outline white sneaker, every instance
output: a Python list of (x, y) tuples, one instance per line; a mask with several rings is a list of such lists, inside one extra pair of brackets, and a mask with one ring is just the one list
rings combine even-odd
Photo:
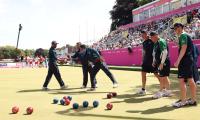
[(83, 85), (82, 85), (81, 89), (86, 89), (87, 87)]
[(154, 99), (158, 99), (162, 97), (163, 97), (163, 93), (160, 91), (159, 91), (153, 95), (152, 98)]
[(174, 103), (172, 103), (172, 106), (178, 108), (182, 107), (187, 105), (187, 103), (180, 100), (179, 100)]
[(113, 88), (117, 88), (118, 87), (118, 83), (114, 83), (113, 86)]
[(195, 83), (198, 85), (200, 85), (200, 80), (199, 80)]
[(87, 91), (96, 91), (96, 88), (89, 88), (91, 89), (87, 89)]
[(47, 91), (51, 90), (50, 89), (46, 87), (42, 87), (42, 90)]
[(60, 89), (63, 90), (69, 87), (67, 86), (69, 85), (63, 85), (65, 86), (61, 86)]
[(141, 89), (137, 91), (137, 94), (140, 95), (146, 95), (146, 90), (143, 90)]
[(162, 90), (162, 96), (165, 97), (171, 97), (172, 95), (172, 94), (171, 90)]

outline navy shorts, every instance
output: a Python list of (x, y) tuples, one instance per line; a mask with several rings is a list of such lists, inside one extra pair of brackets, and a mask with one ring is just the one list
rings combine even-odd
[(158, 73), (159, 77), (164, 77), (169, 76), (170, 72), (170, 61), (167, 59), (165, 62), (162, 70), (158, 70)]
[(185, 58), (181, 58), (183, 59), (181, 60), (179, 65), (178, 68), (178, 78), (185, 78), (183, 79), (193, 78), (193, 58), (191, 57), (183, 57)]
[(148, 65), (142, 64), (142, 72), (151, 73), (157, 73), (157, 69), (151, 65)]

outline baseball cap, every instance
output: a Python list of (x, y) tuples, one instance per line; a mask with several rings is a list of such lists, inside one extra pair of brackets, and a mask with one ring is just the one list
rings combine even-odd
[(175, 29), (173, 28), (177, 27), (175, 28), (179, 27), (183, 27), (182, 28), (185, 26), (181, 23), (175, 23), (171, 29)]
[(51, 44), (58, 44), (58, 42), (54, 41), (52, 41)]
[(155, 31), (151, 31), (150, 34), (150, 36), (158, 35), (159, 34)]

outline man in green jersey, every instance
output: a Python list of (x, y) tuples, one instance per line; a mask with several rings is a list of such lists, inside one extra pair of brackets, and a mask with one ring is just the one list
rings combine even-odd
[(170, 64), (168, 48), (167, 42), (163, 39), (159, 37), (158, 33), (154, 31), (150, 32), (151, 40), (152, 40), (154, 44), (153, 53), (153, 61), (152, 66), (158, 68), (158, 72), (160, 80), (160, 91), (156, 93), (153, 97), (155, 99), (163, 97), (167, 97), (171, 96), (170, 85), (170, 83), (168, 77), (170, 73)]
[[(196, 85), (193, 78), (193, 55), (192, 57), (193, 49), (193, 45), (191, 37), (186, 33), (183, 31), (184, 25), (183, 25), (180, 23), (175, 23), (173, 28), (178, 36), (178, 41), (179, 39), (178, 45), (179, 43), (179, 55), (177, 60), (174, 65), (176, 67), (178, 67), (178, 79), (179, 77), (181, 95), (180, 100), (179, 100), (172, 104), (175, 107), (179, 107), (177, 108), (187, 105), (197, 105), (196, 98)], [(187, 96), (186, 93), (187, 89), (186, 88), (186, 83), (188, 80), (189, 84), (191, 95), (192, 98), (187, 99), (186, 96)]]

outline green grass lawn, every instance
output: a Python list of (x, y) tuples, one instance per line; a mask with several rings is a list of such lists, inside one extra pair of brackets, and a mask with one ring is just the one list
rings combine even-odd
[[(0, 69), (0, 120), (68, 120), (66, 119), (75, 120), (79, 119), (84, 120), (127, 120), (195, 120), (200, 120), (200, 106), (194, 107), (186, 107), (177, 109), (171, 108), (171, 103), (177, 101), (179, 94), (179, 88), (178, 81), (175, 74), (171, 74), (170, 78), (171, 82), (171, 86), (174, 94), (174, 96), (169, 98), (163, 98), (155, 100), (151, 98), (154, 92), (156, 92), (159, 88), (158, 82), (152, 74), (148, 74), (147, 81), (147, 96), (138, 96), (134, 93), (141, 87), (141, 79), (140, 72), (138, 71), (111, 70), (115, 77), (119, 83), (119, 87), (114, 89), (112, 88), (112, 84), (108, 77), (101, 71), (98, 73), (97, 77), (98, 87), (96, 91), (92, 92), (88, 92), (85, 90), (79, 88), (82, 84), (82, 69), (79, 67), (62, 66), (60, 69), (63, 80), (64, 79), (65, 83), (69, 85), (69, 88), (65, 90), (59, 90), (59, 86), (55, 78), (53, 77), (49, 85), (50, 91), (41, 91), (41, 88), (47, 73), (47, 68), (34, 68), (12, 69)], [(73, 97), (70, 106), (65, 106), (52, 104), (52, 101), (55, 97), (60, 99), (64, 96), (68, 96), (69, 95)], [(84, 108), (80, 107), (77, 111), (72, 109), (72, 103), (77, 102), (81, 107), (84, 100), (89, 101), (89, 108)], [(106, 97), (106, 93), (114, 91), (118, 93), (118, 96), (116, 98), (108, 99)], [(19, 106), (20, 109), (18, 114), (11, 114), (11, 108), (16, 105)], [(31, 105), (34, 109), (33, 115), (26, 115), (26, 108)], [(100, 103), (98, 108), (92, 108), (92, 102), (97, 99)], [(106, 104), (110, 101), (113, 105), (113, 110), (106, 110)], [(198, 101), (200, 98), (200, 91), (198, 88)], [(88, 87), (90, 87), (90, 80), (88, 83)]]

